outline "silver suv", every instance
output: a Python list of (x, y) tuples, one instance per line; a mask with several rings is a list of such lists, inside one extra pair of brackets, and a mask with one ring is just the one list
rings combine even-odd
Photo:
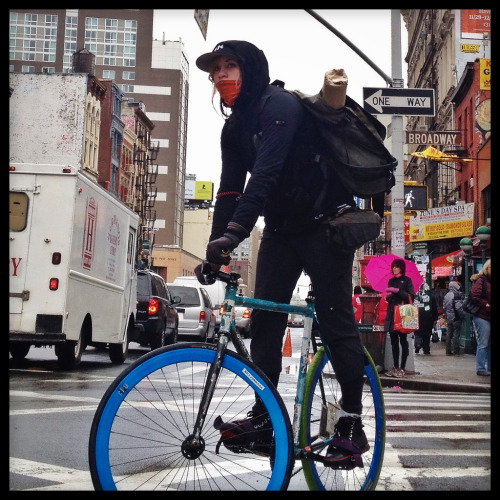
[(195, 336), (199, 337), (204, 341), (208, 341), (212, 342), (214, 339), (216, 319), (212, 304), (210, 297), (205, 289), (201, 287), (168, 283), (168, 286), (173, 296), (180, 297), (180, 301), (176, 306), (177, 311), (179, 318), (179, 323), (178, 332), (179, 336)]

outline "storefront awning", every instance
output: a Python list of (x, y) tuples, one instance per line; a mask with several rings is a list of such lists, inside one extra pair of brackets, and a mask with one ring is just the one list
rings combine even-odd
[(449, 253), (435, 258), (431, 260), (432, 269), (439, 268), (450, 268), (450, 275), (451, 273), (451, 269), (453, 266), (455, 261), (455, 257), (463, 250), (459, 249)]

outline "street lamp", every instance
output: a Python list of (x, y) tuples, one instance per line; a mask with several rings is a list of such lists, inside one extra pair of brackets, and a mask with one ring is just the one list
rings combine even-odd
[[(473, 248), (473, 241), (469, 238), (462, 238), (460, 241), (460, 247), (464, 254), (465, 265), (464, 288), (464, 300), (469, 296), (469, 261), (471, 252)], [(464, 346), (464, 353), (473, 354), (474, 350), (471, 339), (471, 330), (470, 326), (471, 318), (469, 313), (466, 313), (465, 320), (462, 324), (462, 328), (460, 338), (460, 344)]]
[(481, 226), (476, 229), (476, 236), (480, 241), (481, 248), (482, 250), (482, 262), (483, 266), (486, 260), (486, 253), (487, 243), (488, 241), (491, 237), (491, 230), (489, 227), (485, 226)]

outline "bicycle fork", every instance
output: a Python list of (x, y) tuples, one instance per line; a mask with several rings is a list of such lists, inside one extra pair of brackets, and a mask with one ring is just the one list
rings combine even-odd
[(191, 459), (198, 458), (203, 452), (205, 448), (205, 444), (201, 434), (208, 410), (212, 399), (222, 366), (228, 340), (227, 335), (220, 335), (217, 344), (217, 349), (214, 361), (210, 367), (205, 385), (203, 391), (197, 416), (193, 430), (193, 433), (186, 437), (182, 445), (182, 452), (184, 456)]

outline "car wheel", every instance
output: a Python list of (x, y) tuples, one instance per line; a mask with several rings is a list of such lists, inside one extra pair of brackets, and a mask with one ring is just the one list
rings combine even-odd
[(166, 343), (166, 325), (164, 321), (163, 326), (163, 328), (161, 332), (155, 332), (150, 338), (150, 344), (151, 350), (154, 350), (164, 346)]
[(110, 361), (114, 364), (120, 364), (124, 363), (125, 359), (127, 358), (129, 345), (129, 337), (131, 326), (130, 321), (127, 329), (126, 336), (123, 343), (113, 344), (110, 343), (108, 348), (109, 350), (109, 355)]
[(60, 367), (64, 370), (73, 370), (80, 364), (83, 351), (84, 350), (81, 335), (78, 341), (67, 340), (60, 344), (56, 344), (56, 353)]
[(178, 339), (178, 325), (176, 325), (169, 336), (165, 339), (164, 345), (172, 345), (177, 343)]
[(30, 349), (31, 345), (26, 343), (22, 343), (12, 342), (9, 345), (9, 350), (12, 357), (16, 360), (20, 360), (24, 359), (27, 355)]

